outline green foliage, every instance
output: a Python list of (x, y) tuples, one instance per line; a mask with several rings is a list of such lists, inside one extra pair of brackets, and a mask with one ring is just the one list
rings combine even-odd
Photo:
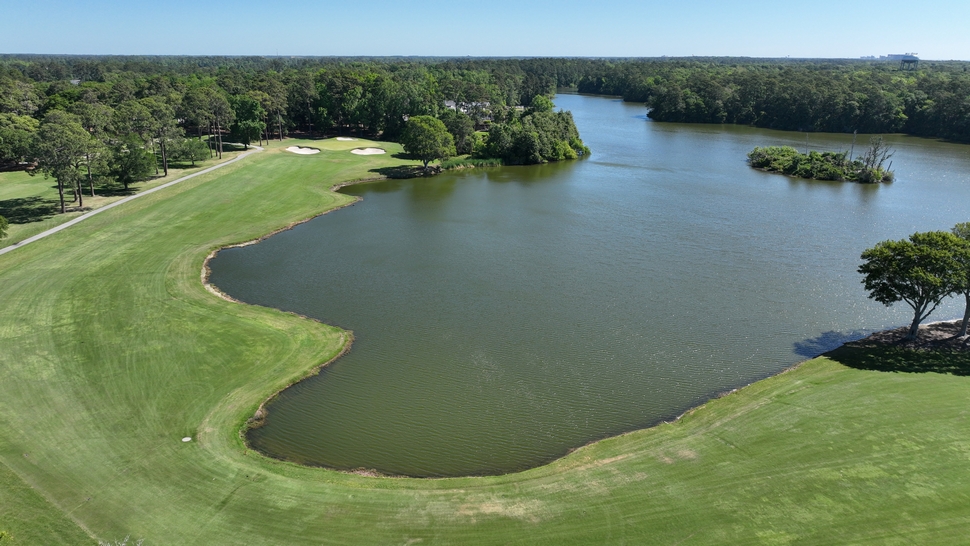
[(172, 161), (183, 162), (190, 162), (193, 166), (198, 161), (202, 161), (209, 158), (210, 154), (209, 147), (206, 142), (192, 138), (180, 138), (172, 140), (169, 144), (169, 156)]
[(536, 95), (532, 100), (530, 104), (530, 109), (534, 112), (552, 112), (554, 108), (554, 104), (552, 100), (543, 95)]
[[(767, 147), (757, 147), (747, 154), (751, 167), (803, 178), (822, 180), (845, 180), (867, 183), (892, 181), (893, 173), (882, 168), (882, 161), (865, 161), (861, 160), (849, 161), (846, 152), (823, 152), (811, 151), (807, 154), (799, 153), (795, 148), (788, 146), (771, 146)], [(880, 138), (877, 145), (883, 150), (882, 154), (893, 155), (885, 149)], [(873, 150), (872, 145), (867, 155)]]
[(913, 234), (906, 240), (880, 242), (873, 247), (864, 251), (861, 256), (863, 263), (857, 271), (864, 276), (863, 283), (869, 294), (869, 298), (889, 306), (902, 300), (914, 310), (909, 337), (916, 337), (919, 325), (939, 304), (946, 297), (959, 288), (962, 277), (960, 263), (956, 257), (966, 246), (966, 242), (950, 232), (935, 231)]
[(475, 141), (475, 124), (471, 117), (464, 113), (456, 110), (449, 109), (445, 109), (439, 117), (444, 124), (454, 140), (456, 153), (460, 155), (465, 155), (473, 152)]
[(488, 138), (479, 155), (483, 157), (500, 158), (507, 164), (533, 164), (577, 158), (590, 154), (589, 150), (581, 141), (570, 112), (533, 112), (520, 117), (515, 117), (504, 123), (493, 124), (488, 133)]
[(128, 190), (130, 184), (146, 180), (151, 176), (155, 167), (155, 156), (143, 148), (137, 138), (132, 137), (119, 140), (113, 147), (110, 168), (111, 175)]
[(9, 227), (9, 224), (6, 218), (0, 215), (0, 239), (6, 238), (8, 234), (7, 232)]
[(442, 170), (451, 170), (464, 168), (481, 167), (494, 167), (503, 165), (503, 160), (496, 158), (478, 158), (467, 157), (463, 158), (458, 158), (448, 159), (441, 162), (441, 166)]
[(401, 136), (401, 143), (405, 151), (414, 158), (422, 161), (426, 169), (431, 161), (442, 159), (456, 155), (454, 140), (442, 121), (431, 116), (414, 116), (409, 119)]
[(35, 118), (9, 113), (0, 113), (0, 164), (24, 162), (29, 157), (34, 137), (39, 129), (39, 123)]
[(28, 172), (34, 174), (41, 171), (45, 177), (53, 177), (58, 183), (61, 213), (65, 211), (64, 188), (75, 188), (79, 178), (78, 168), (91, 146), (92, 137), (81, 125), (78, 116), (59, 110), (53, 110), (46, 116), (39, 128), (33, 152), (37, 162), (37, 169)]
[(964, 243), (960, 249), (956, 252), (955, 257), (958, 264), (958, 268), (954, 292), (963, 295), (965, 299), (965, 310), (959, 336), (967, 336), (970, 325), (970, 222), (957, 223), (951, 230), (953, 234), (961, 239)]
[(672, 59), (660, 61), (606, 63), (588, 68), (578, 84), (579, 92), (620, 95), (627, 101), (645, 102), (650, 108), (648, 116), (657, 121), (707, 123), (731, 123), (786, 130), (837, 132), (888, 133), (898, 132), (970, 142), (970, 104), (965, 100), (970, 94), (970, 74), (965, 63), (923, 63), (918, 74), (902, 76), (894, 63), (863, 61), (804, 61), (715, 58), (711, 59)]
[(234, 121), (230, 127), (230, 139), (242, 143), (246, 147), (254, 140), (258, 140), (266, 127), (264, 120), (266, 113), (261, 104), (253, 97), (244, 95), (230, 96), (230, 104), (235, 115)]

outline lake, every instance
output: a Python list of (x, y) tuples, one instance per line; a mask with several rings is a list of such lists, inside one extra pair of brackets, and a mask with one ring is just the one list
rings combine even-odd
[[(584, 141), (594, 151), (589, 159), (555, 164), (449, 172), (433, 178), (373, 183), (344, 188), (364, 200), (247, 247), (222, 250), (211, 262), (213, 284), (239, 300), (299, 313), (354, 331), (353, 350), (314, 376), (282, 392), (268, 407), (267, 425), (249, 432), (250, 445), (276, 458), (342, 469), (364, 468), (408, 476), (452, 476), (508, 473), (540, 465), (592, 441), (672, 419), (709, 398), (773, 374), (867, 332), (909, 323), (909, 307), (888, 308), (868, 300), (857, 271), (860, 253), (880, 240), (904, 238), (914, 231), (945, 230), (970, 218), (970, 147), (891, 134), (896, 182), (885, 185), (808, 181), (755, 171), (746, 164), (746, 153), (756, 146), (786, 145), (817, 150), (849, 150), (851, 135), (807, 134), (739, 127), (656, 123), (647, 119), (645, 107), (609, 98), (559, 94), (556, 107), (572, 111)], [(929, 320), (962, 317), (962, 301), (953, 300)], [(860, 154), (868, 139), (860, 134), (855, 151)]]

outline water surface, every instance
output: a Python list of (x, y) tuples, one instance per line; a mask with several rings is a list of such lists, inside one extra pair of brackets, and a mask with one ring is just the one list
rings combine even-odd
[[(300, 313), (355, 331), (354, 349), (318, 375), (285, 391), (270, 406), (266, 426), (250, 432), (251, 444), (275, 457), (345, 469), (370, 468), (393, 474), (432, 476), (504, 473), (540, 465), (590, 441), (667, 420), (716, 394), (763, 378), (865, 331), (907, 323), (907, 308), (889, 309), (867, 300), (856, 271), (861, 251), (879, 241), (970, 220), (970, 155), (964, 146), (894, 135), (896, 183), (877, 186), (799, 180), (751, 170), (744, 155), (756, 145), (806, 145), (805, 134), (726, 126), (663, 124), (646, 120), (644, 107), (601, 97), (559, 95), (556, 106), (572, 111), (593, 156), (587, 160), (534, 167), (513, 167), (450, 173), (429, 179), (384, 182), (345, 188), (364, 201), (247, 247), (223, 250), (211, 263), (213, 283), (240, 300)], [(808, 135), (811, 149), (849, 149), (852, 135)], [(955, 302), (933, 318), (953, 318), (963, 313)]]

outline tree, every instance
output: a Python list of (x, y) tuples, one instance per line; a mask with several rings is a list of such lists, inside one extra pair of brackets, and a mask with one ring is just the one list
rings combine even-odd
[(453, 137), (457, 154), (471, 154), (474, 142), (475, 130), (474, 122), (471, 117), (457, 110), (446, 109), (441, 115), (440, 118), (445, 125), (448, 131)]
[(122, 139), (115, 144), (112, 151), (111, 168), (111, 174), (128, 189), (130, 184), (148, 179), (155, 167), (155, 156), (142, 147), (138, 138), (133, 136), (129, 136)]
[(266, 113), (260, 102), (251, 96), (243, 95), (230, 96), (230, 102), (232, 109), (235, 113), (235, 119), (230, 128), (230, 134), (231, 138), (244, 144), (247, 149), (252, 140), (259, 139), (265, 128), (264, 120)]
[(9, 164), (16, 165), (25, 161), (30, 154), (32, 142), (40, 124), (35, 119), (29, 116), (19, 116), (15, 114), (0, 113), (0, 164)]
[(861, 256), (864, 262), (857, 271), (864, 275), (863, 283), (869, 294), (869, 298), (889, 306), (902, 300), (913, 309), (914, 315), (907, 338), (916, 339), (919, 325), (938, 306), (942, 299), (953, 293), (959, 283), (959, 265), (954, 255), (964, 244), (960, 238), (949, 232), (937, 231), (913, 234), (906, 240), (881, 242), (863, 252)]
[(82, 102), (72, 105), (71, 112), (79, 117), (82, 125), (92, 137), (85, 155), (85, 162), (91, 198), (95, 196), (94, 187), (94, 179), (91, 166), (103, 164), (103, 159), (107, 154), (107, 149), (105, 143), (107, 139), (107, 129), (113, 119), (113, 110), (108, 106), (95, 102)]
[(401, 142), (406, 152), (412, 156), (422, 161), (426, 171), (431, 161), (447, 158), (456, 154), (453, 137), (448, 131), (443, 122), (431, 116), (416, 116), (409, 118), (401, 138)]
[(965, 244), (956, 252), (956, 259), (959, 265), (959, 277), (955, 292), (964, 295), (966, 304), (964, 315), (958, 337), (968, 336), (968, 323), (970, 323), (970, 221), (958, 224), (951, 229), (952, 233), (961, 239)]
[(169, 144), (170, 150), (169, 157), (175, 161), (190, 161), (194, 167), (196, 161), (200, 161), (204, 160), (210, 156), (208, 144), (193, 138), (176, 138)]
[(168, 176), (168, 148), (171, 141), (182, 136), (183, 130), (176, 125), (175, 113), (174, 108), (162, 99), (154, 97), (147, 97), (140, 101), (151, 114), (153, 120), (152, 127), (154, 131), (152, 142), (157, 141), (162, 163), (164, 175)]
[(892, 181), (893, 175), (891, 168), (892, 161), (887, 168), (883, 169), (884, 163), (892, 157), (895, 153), (883, 139), (881, 136), (871, 138), (869, 146), (858, 161), (862, 166), (858, 176), (860, 181), (869, 183), (876, 182)]
[(530, 105), (530, 109), (534, 112), (552, 112), (554, 108), (554, 103), (547, 97), (543, 95), (536, 95), (532, 100)]
[(278, 133), (278, 140), (283, 141), (283, 131), (282, 112), (287, 108), (287, 103), (286, 88), (282, 82), (279, 74), (274, 70), (262, 75), (261, 81), (257, 82), (257, 88), (269, 98), (268, 102), (260, 102), (268, 113), (272, 112), (275, 119)]
[(53, 177), (58, 184), (61, 213), (65, 213), (64, 188), (68, 186), (75, 189), (78, 182), (78, 167), (84, 160), (89, 149), (91, 136), (82, 126), (76, 116), (60, 110), (54, 110), (47, 115), (39, 128), (34, 153), (37, 160), (37, 168), (28, 172), (33, 175), (40, 171), (46, 177)]

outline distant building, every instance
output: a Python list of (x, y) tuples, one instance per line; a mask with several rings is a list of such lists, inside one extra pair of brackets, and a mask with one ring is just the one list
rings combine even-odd
[(905, 53), (903, 54), (889, 54), (885, 56), (880, 56), (879, 58), (880, 60), (901, 61), (906, 60), (915, 61), (919, 60), (916, 53)]
[(901, 70), (914, 70), (918, 69), (919, 59), (916, 53), (905, 53), (903, 54), (889, 54), (885, 56), (880, 56), (878, 60), (889, 61), (899, 61)]

